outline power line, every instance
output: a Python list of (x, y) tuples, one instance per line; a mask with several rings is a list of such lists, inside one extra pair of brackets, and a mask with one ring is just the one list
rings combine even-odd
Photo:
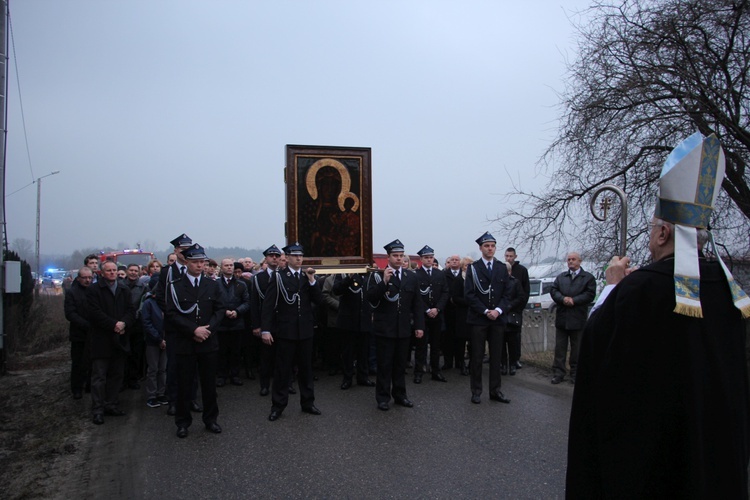
[(9, 7), (8, 10), (8, 23), (11, 41), (11, 45), (13, 52), (14, 65), (16, 72), (17, 85), (20, 105), (21, 118), (28, 160), (28, 164), (31, 172), (32, 184), (36, 178), (34, 174), (33, 170), (28, 141), (28, 137), (25, 120), (25, 116), (22, 97), (20, 79), (18, 68), (16, 52), (11, 17)]

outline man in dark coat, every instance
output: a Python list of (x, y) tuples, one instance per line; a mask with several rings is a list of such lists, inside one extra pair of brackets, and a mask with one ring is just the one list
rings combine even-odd
[(442, 343), (442, 335), (444, 328), (444, 313), (449, 297), (449, 291), (446, 279), (443, 272), (435, 266), (434, 250), (430, 246), (425, 246), (417, 252), (421, 259), (422, 266), (415, 271), (419, 284), (419, 289), (424, 308), (425, 335), (416, 341), (414, 383), (421, 383), (427, 360), (427, 348), (429, 343), (431, 375), (432, 380), (443, 382), (448, 382), (441, 371), (440, 358)]
[(134, 309), (128, 288), (118, 283), (117, 276), (117, 265), (113, 262), (109, 261), (102, 264), (100, 279), (96, 284), (89, 286), (86, 291), (88, 319), (90, 323), (89, 340), (92, 363), (92, 378), (91, 387), (93, 422), (98, 425), (104, 424), (103, 415), (120, 416), (125, 414), (119, 407), (118, 395), (124, 378), (125, 362), (130, 351), (127, 331), (136, 321)]
[(519, 263), (516, 259), (517, 255), (513, 246), (506, 249), (504, 257), (506, 262), (511, 265), (511, 275), (515, 281), (514, 291), (511, 298), (509, 311), (511, 320), (506, 326), (505, 337), (508, 351), (507, 364), (505, 364), (505, 352), (503, 352), (503, 358), (504, 364), (503, 375), (507, 369), (510, 376), (515, 375), (517, 368), (520, 368), (521, 342), (521, 336), (523, 321), (523, 313), (526, 307), (530, 294), (530, 282), (527, 268)]
[(276, 278), (266, 292), (262, 307), (261, 320), (261, 336), (265, 344), (276, 344), (276, 354), (272, 392), (272, 408), (268, 420), (273, 421), (278, 419), (288, 404), (289, 389), (295, 362), (298, 369), (300, 399), (302, 411), (314, 415), (321, 415), (320, 411), (315, 405), (312, 362), (313, 352), (314, 320), (312, 303), (321, 304), (323, 300), (322, 293), (315, 279), (315, 270), (311, 268), (302, 271), (303, 247), (296, 243), (282, 248), (287, 256), (288, 264), (286, 270), (276, 273)]
[(452, 298), (454, 283), (460, 275), (460, 257), (457, 255), (451, 255), (447, 261), (444, 273), (449, 292), (449, 299), (445, 306), (444, 317), (444, 323), (445, 329), (443, 333), (442, 344), (442, 350), (444, 358), (444, 364), (441, 369), (445, 371), (454, 367), (462, 371), (464, 364), (463, 351), (459, 355), (459, 350), (458, 346), (459, 342), (456, 336), (456, 307)]
[(552, 299), (557, 304), (555, 324), (556, 328), (556, 337), (552, 384), (558, 384), (564, 380), (566, 372), (566, 361), (568, 348), (570, 342), (570, 372), (571, 382), (575, 383), (579, 347), (579, 343), (587, 318), (589, 305), (593, 302), (596, 295), (596, 281), (594, 276), (581, 268), (581, 256), (576, 252), (569, 252), (566, 258), (569, 270), (557, 276), (552, 286), (550, 293)]
[(649, 234), (649, 249), (654, 263), (629, 274), (629, 258), (614, 257), (606, 270), (607, 284), (595, 306), (583, 334), (570, 422), (566, 492), (567, 498), (747, 498), (750, 449), (750, 412), (743, 317), (750, 317), (750, 301), (720, 260), (706, 227), (723, 178), (723, 155), (715, 137), (704, 138), (698, 133), (676, 147), (665, 163), (659, 188), (660, 196)]
[[(260, 271), (253, 276), (250, 288), (250, 297), (252, 329), (253, 337), (261, 338), (261, 311), (266, 292), (270, 284), (274, 282), (281, 255), (281, 251), (276, 245), (272, 245), (263, 252), (266, 263), (266, 269)], [(275, 348), (273, 344), (268, 344), (261, 341), (259, 373), (260, 391), (260, 396), (267, 396), (270, 392), (270, 383), (274, 368), (275, 354)], [(272, 335), (274, 330), (273, 325), (271, 329)]]
[(66, 319), (70, 322), (69, 331), (69, 340), (71, 344), (71, 375), (70, 379), (71, 389), (74, 399), (81, 399), (84, 387), (90, 385), (90, 357), (88, 351), (88, 331), (91, 324), (87, 318), (86, 291), (92, 282), (93, 274), (90, 268), (85, 266), (79, 270), (76, 278), (65, 292), (64, 311)]
[(184, 275), (168, 283), (165, 317), (173, 328), (172, 340), (175, 344), (178, 383), (175, 421), (179, 438), (187, 437), (188, 429), (192, 422), (191, 409), (192, 392), (196, 369), (200, 382), (203, 405), (202, 419), (207, 430), (217, 434), (223, 432), (216, 420), (219, 412), (216, 395), (216, 377), (219, 344), (217, 332), (220, 322), (226, 315), (218, 282), (202, 276), (207, 258), (203, 248), (197, 243), (181, 252), (188, 266)]
[(337, 274), (334, 279), (333, 292), (340, 297), (336, 326), (343, 332), (342, 358), (343, 366), (343, 380), (340, 388), (345, 390), (351, 387), (355, 369), (354, 364), (356, 359), (356, 377), (357, 385), (372, 387), (376, 385), (368, 377), (368, 366), (370, 335), (372, 328), (372, 308), (365, 296), (366, 275), (357, 273)]
[(383, 411), (389, 410), (389, 402), (392, 396), (396, 404), (406, 407), (412, 407), (413, 403), (407, 397), (404, 373), (412, 332), (412, 320), (415, 337), (419, 339), (424, 335), (424, 307), (419, 290), (419, 284), (415, 274), (411, 271), (402, 268), (404, 256), (404, 245), (397, 239), (385, 246), (388, 256), (388, 265), (383, 271), (382, 278), (379, 273), (372, 273), (368, 279), (367, 298), (373, 307), (373, 330), (376, 341), (377, 371), (376, 388), (376, 399), (379, 409)]
[(483, 256), (468, 267), (464, 285), (465, 298), (468, 304), (467, 321), (471, 329), (470, 389), (472, 394), (471, 403), (481, 404), (483, 359), (485, 350), (485, 343), (489, 344), (490, 368), (490, 388), (489, 392), (491, 400), (506, 403), (511, 403), (501, 391), (501, 375), (502, 349), (504, 342), (504, 329), (512, 290), (506, 265), (494, 258), (496, 247), (496, 239), (487, 232), (476, 240)]
[[(187, 263), (181, 252), (193, 245), (190, 237), (183, 233), (170, 242), (174, 249), (175, 261), (161, 269), (156, 286), (153, 290), (153, 294), (159, 308), (166, 313), (166, 306), (170, 290), (169, 285), (179, 279), (187, 271)], [(173, 417), (176, 413), (177, 389), (177, 369), (175, 333), (175, 327), (165, 314), (164, 325), (167, 359), (166, 395), (169, 401), (167, 414)], [(197, 396), (197, 383), (193, 383), (192, 399), (195, 400)], [(194, 402), (191, 406), (194, 411), (202, 409)]]
[(218, 329), (219, 341), (219, 368), (216, 382), (217, 388), (225, 385), (227, 379), (234, 385), (239, 386), (244, 385), (239, 377), (240, 365), (240, 353), (243, 337), (246, 333), (245, 318), (250, 309), (250, 298), (246, 283), (234, 277), (234, 260), (226, 258), (221, 261), (220, 277), (218, 278), (219, 288), (226, 311)]

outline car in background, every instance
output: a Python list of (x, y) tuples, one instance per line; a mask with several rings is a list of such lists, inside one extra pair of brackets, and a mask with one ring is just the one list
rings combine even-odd
[(529, 280), (530, 286), (530, 295), (526, 307), (526, 309), (536, 312), (546, 311), (551, 312), (555, 309), (556, 305), (552, 299), (550, 293), (551, 288), (556, 278), (548, 277), (546, 278), (532, 278)]
[(60, 292), (62, 289), (63, 283), (66, 277), (70, 272), (62, 269), (47, 269), (42, 276), (41, 286), (43, 291), (52, 292)]

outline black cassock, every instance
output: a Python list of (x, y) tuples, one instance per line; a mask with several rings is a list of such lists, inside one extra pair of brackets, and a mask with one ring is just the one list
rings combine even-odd
[(748, 438), (748, 383), (745, 353), (745, 328), (739, 310), (734, 307), (727, 282), (718, 262), (700, 261), (702, 319), (675, 314), (674, 259), (669, 257), (632, 273), (621, 282), (588, 321), (582, 341), (570, 423), (566, 496), (572, 498), (747, 498)]

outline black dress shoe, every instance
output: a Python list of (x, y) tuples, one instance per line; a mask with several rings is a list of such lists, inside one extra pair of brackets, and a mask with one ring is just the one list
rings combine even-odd
[(281, 410), (273, 409), (272, 410), (268, 418), (269, 421), (275, 421), (280, 417), (282, 412)]
[(369, 379), (365, 379), (365, 380), (357, 382), (357, 385), (362, 386), (370, 387), (374, 387), (376, 385), (373, 381)]
[(226, 383), (224, 378), (217, 378), (216, 381), (216, 387), (221, 387), (225, 386), (225, 382)]
[(560, 384), (563, 380), (563, 378), (559, 376), (554, 376), (551, 381), (552, 384)]
[(523, 366), (521, 362), (520, 361), (516, 361), (515, 365), (517, 369), (519, 369), (523, 368)]
[(490, 398), (491, 400), (500, 402), (508, 404), (511, 400), (507, 399), (501, 391), (496, 391), (498, 392), (492, 393), (490, 394)]
[(501, 365), (501, 375), (507, 375), (508, 373), (508, 369), (505, 365)]
[(346, 390), (352, 387), (352, 380), (350, 379), (344, 379), (341, 384), (340, 389), (342, 390)]
[(260, 391), (260, 396), (267, 396), (269, 393), (269, 389), (266, 387), (262, 387)]
[(104, 414), (110, 416), (124, 416), (125, 412), (117, 408), (113, 408), (115, 409), (106, 409), (104, 410)]
[(170, 403), (168, 407), (167, 414), (169, 416), (175, 416), (176, 412), (176, 407), (174, 404)]
[(97, 425), (100, 425), (104, 424), (104, 420), (102, 415), (101, 414), (97, 414), (93, 416), (93, 423)]
[(178, 429), (176, 433), (176, 436), (179, 438), (186, 438), (188, 435), (188, 431), (187, 427), (178, 427)]
[(288, 393), (293, 395), (298, 393), (297, 392), (295, 388), (293, 387), (295, 386), (290, 385), (288, 389)]
[(435, 381), (446, 382), (447, 382), (447, 380), (442, 373), (438, 372), (437, 373), (433, 373), (431, 378)]
[(231, 384), (235, 386), (242, 386), (243, 384), (242, 380), (238, 377), (233, 377), (231, 380)]
[(480, 404), (481, 402), (481, 398), (479, 394), (472, 394), (471, 398), (471, 402), (474, 404)]
[(388, 403), (384, 402), (380, 402), (379, 404), (378, 402), (378, 409), (382, 411), (388, 411), (390, 407), (389, 407)]
[(415, 384), (420, 384), (422, 381), (423, 374), (421, 373), (415, 373), (414, 378), (414, 380), (413, 380)]
[(414, 406), (412, 402), (407, 398), (403, 398), (401, 399), (395, 400), (395, 403), (401, 406), (405, 407), (410, 408)]
[(515, 365), (511, 365), (509, 369), (509, 375), (511, 376), (515, 376), (516, 374), (516, 369)]
[(441, 370), (448, 370), (453, 369), (453, 365), (451, 364), (445, 363), (441, 368)]
[(73, 398), (77, 400), (82, 399), (82, 393), (81, 391), (77, 391), (73, 393)]
[(203, 412), (203, 408), (195, 401), (191, 401), (190, 410), (197, 413), (201, 413)]
[(316, 406), (312, 405), (311, 406), (302, 408), (302, 411), (309, 414), (314, 415), (321, 415), (322, 413)]
[(464, 365), (465, 366), (461, 367), (461, 374), (462, 376), (466, 376), (470, 375), (470, 372), (468, 367)]
[(217, 422), (212, 422), (205, 425), (207, 431), (217, 434), (222, 433), (222, 429)]
[(247, 371), (246, 370), (246, 375), (249, 380), (255, 380), (256, 378), (255, 374), (253, 369), (249, 369), (249, 375)]

